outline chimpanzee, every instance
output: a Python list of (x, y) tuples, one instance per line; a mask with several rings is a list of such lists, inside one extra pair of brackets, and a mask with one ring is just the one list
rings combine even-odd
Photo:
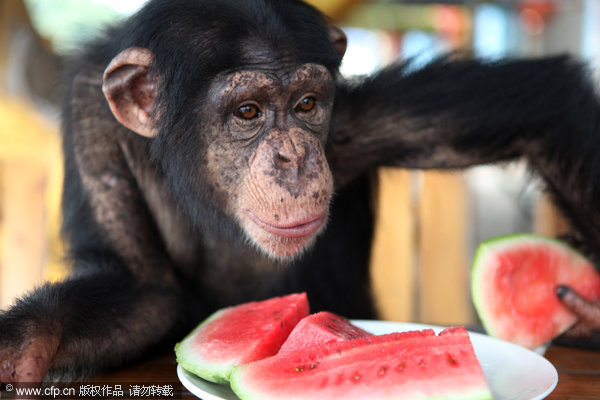
[[(63, 207), (63, 231), (74, 268), (68, 280), (39, 287), (0, 315), (0, 378), (2, 382), (76, 378), (118, 366), (180, 337), (209, 312), (226, 305), (306, 290), (313, 311), (325, 309), (353, 318), (376, 318), (370, 291), (368, 264), (373, 226), (370, 173), (381, 165), (415, 168), (456, 168), (524, 157), (547, 182), (548, 188), (595, 254), (600, 252), (600, 103), (585, 67), (567, 57), (486, 62), (451, 56), (443, 57), (416, 71), (399, 63), (361, 80), (345, 81), (337, 73), (347, 42), (341, 30), (329, 26), (320, 12), (298, 0), (151, 0), (143, 9), (74, 56), (66, 84), (63, 113), (65, 172)], [(599, 305), (582, 304), (574, 292), (564, 288), (559, 294), (582, 318), (574, 336), (598, 344)]]

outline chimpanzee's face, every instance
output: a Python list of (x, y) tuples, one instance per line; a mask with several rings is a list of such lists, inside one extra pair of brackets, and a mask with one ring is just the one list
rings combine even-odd
[(329, 130), (334, 94), (333, 78), (326, 68), (315, 64), (304, 64), (297, 67), (284, 69), (256, 68), (240, 70), (217, 76), (210, 87), (202, 113), (202, 125), (205, 147), (203, 158), (205, 162), (204, 174), (211, 189), (210, 198), (227, 214), (238, 222), (252, 242), (269, 255), (279, 258), (292, 257), (311, 245), (326, 224), (333, 187), (332, 177), (325, 155), (324, 148)]

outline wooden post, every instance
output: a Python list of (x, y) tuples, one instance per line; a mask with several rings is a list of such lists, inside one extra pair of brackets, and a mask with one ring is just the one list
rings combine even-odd
[(45, 174), (42, 168), (21, 162), (5, 163), (0, 170), (3, 184), (2, 197), (3, 219), (2, 232), (0, 280), (0, 305), (4, 307), (13, 302), (14, 298), (23, 294), (23, 290), (30, 288), (35, 284), (40, 282), (46, 258), (46, 230), (44, 214), (44, 190)]
[(462, 175), (445, 172), (429, 171), (423, 173), (423, 179), (419, 210), (419, 230), (420, 280), (418, 301), (419, 305), (419, 321), (444, 325), (453, 324), (469, 324), (472, 320), (468, 286), (470, 270), (470, 264), (467, 260), (466, 228), (467, 224), (465, 208), (466, 197)]
[[(0, 96), (0, 181), (1, 185), (0, 204), (1, 217), (0, 262), (0, 309), (5, 307), (13, 301), (15, 296), (20, 296), (44, 279), (58, 279), (59, 255), (48, 250), (58, 250), (59, 210), (58, 212), (62, 179), (62, 169), (60, 139), (55, 125), (43, 119), (29, 108), (26, 102)], [(54, 267), (52, 271), (44, 270), (50, 258)]]
[(415, 278), (414, 263), (414, 213), (411, 198), (411, 171), (392, 168), (381, 168), (378, 173), (378, 197), (376, 203), (376, 225), (371, 264), (371, 277), (377, 306), (382, 319), (400, 321), (411, 321), (415, 318), (414, 311)]

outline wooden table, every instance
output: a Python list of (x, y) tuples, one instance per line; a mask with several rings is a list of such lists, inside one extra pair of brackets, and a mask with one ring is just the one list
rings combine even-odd
[(556, 388), (547, 399), (565, 400), (588, 399), (600, 400), (600, 352), (587, 351), (574, 349), (565, 347), (550, 346), (545, 355), (548, 360), (552, 362), (559, 374), (559, 381)]
[[(546, 353), (546, 358), (551, 361), (558, 371), (559, 375), (558, 385), (548, 399), (563, 400), (578, 400), (589, 399), (600, 400), (600, 352), (594, 352), (556, 346), (550, 346)], [(196, 399), (193, 395), (183, 388), (177, 379), (176, 370), (176, 364), (172, 352), (167, 352), (161, 356), (132, 366), (123, 370), (97, 378), (97, 382), (103, 382), (153, 385), (168, 384), (173, 385), (175, 397), (187, 400)]]

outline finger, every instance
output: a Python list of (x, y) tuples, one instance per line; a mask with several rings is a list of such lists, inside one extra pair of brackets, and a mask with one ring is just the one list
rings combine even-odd
[(11, 349), (6, 349), (0, 350), (0, 386), (2, 384), (15, 382), (16, 377), (15, 362), (14, 363), (15, 357)]
[(581, 296), (568, 286), (561, 285), (556, 288), (557, 295), (564, 305), (579, 317), (580, 321), (584, 322), (590, 329), (600, 329), (600, 303), (591, 302)]
[(583, 322), (578, 322), (573, 326), (563, 333), (561, 336), (565, 338), (576, 339), (589, 338), (594, 331)]
[(600, 331), (589, 329), (584, 323), (580, 322), (561, 335), (553, 339), (552, 343), (555, 345), (567, 346), (572, 347), (581, 348), (589, 350), (600, 350)]
[(16, 364), (17, 378), (19, 382), (42, 382), (48, 370), (53, 357), (56, 353), (58, 346), (58, 339), (49, 336), (47, 337), (38, 337), (31, 340), (20, 356)]
[(3, 361), (0, 365), (0, 385), (4, 383), (10, 383), (15, 382), (16, 376), (16, 372), (13, 366), (8, 363), (8, 361)]
[(597, 330), (595, 335), (594, 333), (590, 336), (572, 336), (569, 332), (569, 334), (566, 333), (556, 338), (551, 342), (556, 345), (557, 345), (581, 348), (589, 350), (600, 350), (600, 334)]

